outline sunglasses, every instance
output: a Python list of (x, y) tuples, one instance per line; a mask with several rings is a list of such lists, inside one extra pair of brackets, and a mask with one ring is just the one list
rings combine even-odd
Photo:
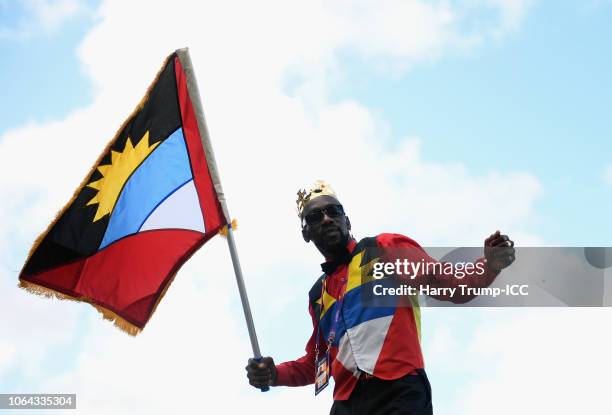
[(306, 224), (311, 226), (316, 225), (322, 222), (324, 218), (324, 214), (331, 218), (336, 218), (344, 215), (344, 211), (342, 205), (329, 205), (323, 208), (314, 210), (305, 215), (304, 220)]

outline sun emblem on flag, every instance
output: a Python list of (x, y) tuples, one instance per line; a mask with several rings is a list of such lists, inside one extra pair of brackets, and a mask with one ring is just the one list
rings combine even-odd
[(127, 138), (123, 151), (119, 152), (111, 150), (111, 164), (98, 166), (96, 170), (101, 173), (103, 177), (96, 181), (87, 184), (87, 186), (98, 191), (96, 195), (86, 204), (89, 205), (99, 204), (93, 222), (97, 221), (106, 215), (111, 213), (126, 182), (132, 174), (156, 147), (158, 146), (159, 142), (149, 145), (149, 132), (147, 131), (135, 147), (133, 145), (130, 137)]

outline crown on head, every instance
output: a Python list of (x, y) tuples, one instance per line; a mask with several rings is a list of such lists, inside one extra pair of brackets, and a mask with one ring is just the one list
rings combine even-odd
[(331, 196), (337, 199), (337, 195), (327, 182), (321, 180), (317, 180), (312, 188), (309, 190), (302, 189), (297, 192), (298, 199), (296, 200), (298, 215), (301, 219), (305, 205), (310, 201), (318, 197), (326, 195)]

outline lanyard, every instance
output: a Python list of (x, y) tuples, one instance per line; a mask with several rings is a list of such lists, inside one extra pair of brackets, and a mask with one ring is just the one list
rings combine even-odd
[[(331, 345), (335, 339), (340, 314), (343, 304), (346, 286), (347, 285), (348, 275), (347, 278), (343, 283), (341, 288), (339, 292), (339, 297), (336, 301), (337, 304), (329, 334), (327, 341), (327, 351), (331, 346)], [(321, 319), (320, 317), (318, 322), (317, 320), (317, 327), (315, 343), (315, 353), (316, 355), (315, 360), (318, 359), (319, 336), (322, 331), (320, 325)], [(327, 283), (329, 276), (326, 275), (322, 282), (321, 299), (321, 310), (324, 311), (324, 303), (323, 298), (326, 291)]]

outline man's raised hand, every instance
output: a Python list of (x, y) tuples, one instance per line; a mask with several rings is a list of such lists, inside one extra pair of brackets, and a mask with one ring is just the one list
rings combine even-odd
[(515, 255), (514, 242), (506, 235), (502, 235), (498, 229), (494, 234), (490, 235), (484, 242), (484, 251), (488, 266), (495, 271), (499, 271), (511, 265), (515, 260)]

